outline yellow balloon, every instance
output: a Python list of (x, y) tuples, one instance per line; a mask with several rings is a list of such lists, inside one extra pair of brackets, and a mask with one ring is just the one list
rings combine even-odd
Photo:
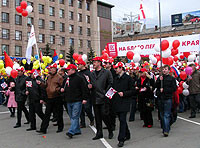
[(25, 65), (27, 61), (25, 60), (27, 59), (23, 59), (22, 62), (24, 65)]
[(3, 63), (3, 60), (0, 60), (0, 63)]
[(0, 63), (0, 69), (3, 69), (4, 68), (4, 64), (2, 63)]
[(45, 67), (45, 72), (49, 73), (48, 72), (48, 69), (46, 68)]
[(63, 58), (63, 54), (60, 54), (59, 57), (61, 60)]
[(50, 56), (48, 59), (48, 63), (51, 63), (52, 62), (52, 58)]
[(5, 68), (2, 68), (1, 71), (1, 73), (4, 73), (2, 74), (6, 73)]
[(31, 61), (35, 60), (34, 59), (31, 55)]
[(46, 65), (45, 67), (45, 64), (42, 63), (41, 66), (42, 69), (45, 69)]
[(36, 64), (35, 66), (34, 64), (33, 69), (37, 69)]

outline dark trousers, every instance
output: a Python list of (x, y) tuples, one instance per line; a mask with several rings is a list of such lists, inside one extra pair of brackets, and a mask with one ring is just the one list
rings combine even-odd
[(114, 110), (113, 109), (112, 103), (113, 104), (111, 99), (110, 104), (110, 110), (109, 114), (112, 128), (114, 130), (116, 126), (116, 114)]
[(130, 133), (127, 123), (126, 119), (127, 113), (128, 112), (119, 112), (121, 113), (117, 113), (118, 119), (119, 117), (120, 125), (119, 133), (118, 137), (118, 141), (120, 141), (124, 142), (126, 138), (130, 138)]
[(9, 111), (10, 111), (11, 115), (15, 115), (15, 108), (13, 107), (8, 107)]
[(152, 111), (153, 110), (151, 110), (147, 108), (145, 108), (142, 112), (144, 119), (143, 118), (144, 124), (145, 126), (152, 125), (153, 125)]
[(33, 102), (35, 103), (30, 103), (29, 106), (29, 116), (31, 124), (30, 123), (31, 128), (34, 128), (32, 129), (36, 128), (36, 113), (40, 118), (42, 121), (44, 117), (44, 114), (42, 110), (42, 104), (39, 103), (41, 102)]
[(29, 122), (29, 113), (26, 107), (25, 106), (25, 102), (21, 101), (18, 101), (17, 104), (17, 124), (20, 125), (21, 125), (21, 124), (22, 110), (24, 113), (27, 121)]
[(189, 97), (190, 101), (191, 113), (192, 116), (195, 116), (196, 114), (197, 105), (200, 104), (200, 94), (191, 94)]
[(92, 111), (92, 106), (90, 101), (86, 102), (88, 103), (82, 105), (82, 109), (80, 117), (81, 122), (80, 120), (80, 122), (82, 126), (85, 126), (86, 125), (85, 120), (85, 111), (87, 115), (91, 123), (92, 122), (94, 121), (94, 117)]
[(134, 121), (135, 119), (136, 107), (137, 103), (136, 99), (131, 99), (131, 105), (130, 112), (129, 121)]
[(103, 104), (98, 104), (100, 105), (96, 105), (92, 106), (94, 107), (95, 118), (97, 131), (96, 135), (98, 136), (102, 136), (103, 135), (102, 126), (102, 121), (104, 121), (104, 122), (107, 127), (109, 132), (113, 131), (112, 130), (112, 127), (111, 122), (109, 117), (109, 113), (105, 113), (105, 105)]
[(51, 115), (51, 113), (53, 113), (54, 108), (56, 108), (57, 114), (58, 115), (57, 118), (58, 130), (63, 130), (64, 125), (63, 120), (63, 102), (61, 98), (57, 97), (58, 98), (52, 98), (48, 99), (46, 103), (47, 103), (46, 106), (45, 114), (43, 120), (41, 124), (41, 129), (39, 130), (44, 131), (46, 132), (47, 128), (48, 128)]

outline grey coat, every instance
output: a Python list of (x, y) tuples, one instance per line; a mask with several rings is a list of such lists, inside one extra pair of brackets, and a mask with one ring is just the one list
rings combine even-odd
[(106, 97), (105, 96), (106, 92), (108, 91), (110, 87), (112, 87), (113, 82), (113, 78), (111, 72), (108, 70), (102, 68), (99, 73), (98, 76), (96, 74), (94, 70), (91, 75), (91, 76), (94, 81), (94, 84), (92, 92), (92, 100), (93, 104), (103, 104), (108, 101), (110, 100)]

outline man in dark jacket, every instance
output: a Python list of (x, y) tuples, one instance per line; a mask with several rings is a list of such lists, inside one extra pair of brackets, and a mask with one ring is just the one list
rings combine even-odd
[(25, 104), (27, 97), (25, 93), (26, 91), (26, 81), (27, 77), (24, 74), (24, 67), (21, 67), (17, 69), (18, 71), (18, 76), (16, 80), (15, 95), (15, 99), (17, 103), (17, 122), (15, 126), (13, 127), (16, 128), (21, 127), (21, 123), (22, 111), (24, 112), (27, 122), (23, 124), (29, 124), (29, 113), (26, 107), (25, 108)]
[(130, 111), (130, 100), (133, 95), (134, 95), (135, 91), (133, 80), (130, 76), (125, 73), (125, 67), (123, 63), (122, 62), (118, 62), (115, 67), (116, 69), (116, 73), (118, 76), (114, 78), (113, 87), (117, 92), (114, 96), (112, 100), (113, 100), (113, 104), (114, 110), (118, 117), (120, 122), (120, 126), (118, 138), (119, 144), (118, 142), (118, 147), (123, 147), (125, 140), (129, 140), (130, 138), (130, 133), (126, 119), (127, 113), (128, 112)]
[(86, 98), (87, 100), (87, 88), (83, 78), (77, 74), (76, 70), (77, 68), (74, 64), (70, 64), (66, 69), (69, 77), (64, 80), (63, 83), (61, 90), (62, 93), (64, 93), (65, 100), (67, 103), (67, 107), (69, 116), (71, 121), (71, 125), (67, 133), (65, 134), (70, 138), (71, 138), (75, 135), (77, 135), (81, 134), (80, 126), (79, 124), (79, 120), (81, 112), (82, 104), (86, 104), (87, 103)]
[(36, 113), (40, 118), (42, 121), (44, 117), (44, 114), (42, 110), (42, 104), (40, 103), (42, 99), (41, 96), (42, 96), (40, 85), (37, 84), (36, 79), (36, 75), (39, 79), (39, 75), (38, 77), (37, 74), (34, 74), (38, 70), (32, 70), (30, 73), (31, 77), (28, 79), (27, 79), (26, 83), (27, 83), (26, 85), (27, 89), (26, 94), (29, 98), (29, 115), (31, 116), (29, 116), (31, 124), (30, 123), (30, 128), (26, 130), (29, 131), (36, 130)]
[(50, 68), (49, 75), (47, 80), (46, 83), (43, 83), (39, 80), (37, 80), (37, 84), (42, 85), (40, 86), (46, 88), (47, 95), (48, 97), (46, 101), (46, 106), (45, 115), (41, 124), (40, 130), (35, 132), (37, 132), (42, 134), (46, 134), (47, 128), (48, 128), (51, 115), (52, 111), (53, 113), (54, 108), (56, 108), (57, 114), (58, 115), (57, 120), (58, 128), (57, 133), (62, 132), (63, 130), (64, 125), (63, 120), (63, 102), (61, 96), (60, 90), (62, 86), (63, 80), (63, 79), (57, 72), (57, 64), (54, 63)]
[(102, 124), (102, 119), (106, 125), (108, 129), (109, 135), (109, 139), (111, 139), (113, 138), (113, 134), (112, 127), (109, 115), (110, 105), (109, 99), (105, 97), (106, 92), (107, 92), (112, 85), (113, 83), (113, 79), (112, 75), (110, 71), (102, 68), (102, 61), (101, 57), (97, 57), (93, 59), (93, 66), (95, 70), (95, 71), (92, 72), (92, 77), (94, 80), (94, 86), (91, 87), (93, 88), (92, 95), (94, 97), (93, 99), (92, 97), (95, 116), (96, 125), (97, 131), (96, 136), (92, 139), (95, 140), (99, 139), (103, 137)]
[(196, 113), (197, 105), (199, 105), (200, 103), (200, 72), (196, 70), (196, 66), (195, 64), (191, 64), (188, 66), (192, 67), (193, 71), (192, 75), (188, 78), (188, 82), (187, 83), (189, 84), (189, 88), (190, 96), (189, 96), (191, 108), (191, 116), (188, 118), (194, 118), (196, 117)]
[[(171, 109), (172, 111), (172, 100), (173, 94), (176, 90), (177, 86), (176, 87), (176, 82), (175, 78), (169, 75), (170, 70), (170, 66), (166, 65), (162, 68), (163, 76), (161, 76), (157, 79), (156, 84), (158, 100), (160, 115), (161, 127), (163, 130), (163, 134), (166, 138), (168, 136), (170, 129)], [(161, 81), (163, 81), (163, 86), (161, 86)]]
[(82, 105), (82, 109), (80, 117), (81, 121), (80, 120), (81, 125), (80, 126), (81, 128), (85, 128), (86, 127), (85, 118), (85, 112), (86, 112), (88, 117), (90, 121), (90, 125), (93, 126), (94, 124), (94, 117), (92, 111), (92, 104), (91, 100), (92, 98), (91, 94), (92, 84), (94, 83), (92, 79), (91, 78), (91, 73), (86, 67), (86, 63), (82, 60), (77, 63), (78, 67), (79, 70), (81, 70), (77, 73), (82, 77), (83, 77), (84, 80), (88, 91), (87, 90), (88, 94), (87, 103)]

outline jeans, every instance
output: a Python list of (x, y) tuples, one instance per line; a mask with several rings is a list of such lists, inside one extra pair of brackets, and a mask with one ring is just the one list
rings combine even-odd
[(184, 97), (181, 93), (179, 96), (179, 103), (180, 101), (179, 106), (179, 112), (184, 112), (185, 108), (184, 110), (185, 107), (184, 104), (185, 106), (184, 101)]
[(172, 108), (172, 99), (169, 99), (165, 100), (159, 100), (158, 104), (159, 102), (160, 117), (161, 127), (163, 130), (163, 134), (164, 132), (169, 133), (170, 129), (171, 112)]
[(79, 122), (79, 120), (82, 108), (82, 103), (80, 100), (79, 102), (69, 103), (67, 105), (69, 117), (70, 117), (71, 125), (68, 131), (68, 133), (72, 134), (73, 135), (79, 133), (81, 133)]

